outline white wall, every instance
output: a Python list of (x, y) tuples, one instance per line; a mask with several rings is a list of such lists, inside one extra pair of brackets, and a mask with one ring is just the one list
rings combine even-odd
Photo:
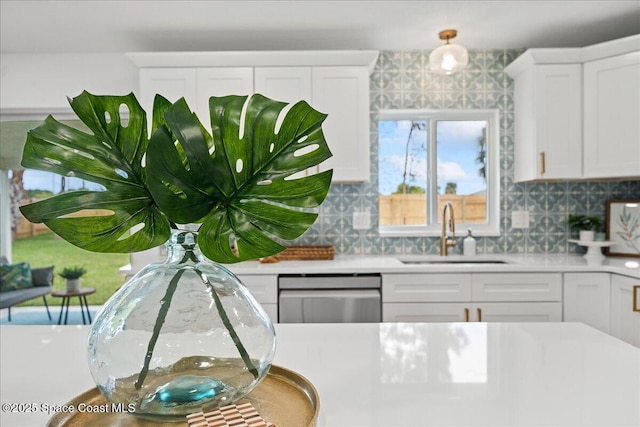
[[(123, 95), (133, 92), (138, 93), (138, 68), (122, 53), (111, 53), (107, 54), (0, 54), (0, 120), (17, 120), (42, 119), (51, 112), (58, 119), (68, 118), (55, 113), (71, 111), (67, 98), (75, 97), (85, 90), (97, 95)], [(9, 182), (7, 171), (0, 169), (0, 254), (11, 260), (11, 238), (9, 196)], [(1, 140), (3, 156), (3, 167), (9, 167), (9, 159), (20, 159), (24, 138), (13, 140)]]
[(75, 97), (85, 90), (97, 95), (125, 95), (132, 91), (137, 94), (138, 86), (138, 69), (123, 53), (111, 53), (107, 54), (0, 54), (1, 73), (0, 96), (0, 108), (4, 114), (9, 110), (22, 109), (39, 111), (69, 109), (67, 97)]

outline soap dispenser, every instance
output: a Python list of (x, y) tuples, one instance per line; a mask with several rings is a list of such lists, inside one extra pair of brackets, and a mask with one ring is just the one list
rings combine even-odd
[(476, 240), (472, 235), (472, 231), (469, 227), (467, 236), (463, 241), (463, 255), (466, 256), (472, 256), (476, 255)]

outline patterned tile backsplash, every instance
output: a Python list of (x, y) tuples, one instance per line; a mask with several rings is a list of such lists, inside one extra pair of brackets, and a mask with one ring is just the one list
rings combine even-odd
[[(582, 252), (583, 248), (567, 242), (569, 231), (566, 221), (569, 212), (605, 216), (607, 199), (640, 199), (640, 180), (631, 181), (524, 183), (515, 183), (513, 178), (514, 152), (513, 144), (514, 130), (513, 81), (504, 72), (504, 67), (519, 56), (524, 50), (471, 50), (469, 66), (461, 73), (450, 76), (434, 75), (427, 70), (429, 51), (382, 51), (371, 77), (370, 91), (371, 109), (371, 177), (369, 182), (361, 184), (338, 184), (333, 186), (313, 227), (293, 244), (316, 245), (334, 244), (337, 254), (439, 254), (439, 239), (435, 237), (381, 237), (378, 232), (378, 188), (377, 167), (378, 161), (377, 116), (380, 109), (404, 108), (409, 109), (479, 109), (498, 108), (500, 112), (501, 228), (499, 237), (478, 237), (477, 247), (478, 253), (494, 254), (505, 253), (555, 253)], [(371, 228), (367, 230), (354, 230), (352, 226), (352, 214), (354, 210), (369, 211), (371, 215)], [(515, 210), (528, 210), (530, 217), (530, 227), (526, 229), (512, 229), (511, 212)], [(453, 253), (459, 253), (460, 243)]]

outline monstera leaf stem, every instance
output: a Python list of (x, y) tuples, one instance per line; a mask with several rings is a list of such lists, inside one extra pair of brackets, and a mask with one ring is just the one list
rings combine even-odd
[[(170, 281), (164, 296), (161, 301), (160, 305), (161, 307), (155, 322), (152, 336), (149, 342), (142, 370), (141, 370), (135, 383), (136, 390), (141, 388), (148, 374), (150, 362), (152, 358), (155, 347), (170, 307), (173, 296), (177, 288), (178, 283), (185, 270), (179, 270)], [(250, 358), (236, 331), (233, 327), (218, 295), (214, 287), (211, 283), (206, 275), (199, 269), (195, 267), (194, 272), (203, 279), (204, 284), (209, 288), (222, 322), (229, 333), (241, 357), (250, 373), (257, 379), (259, 374), (257, 369)], [(185, 254), (180, 263), (183, 263), (189, 260), (197, 264), (198, 260), (191, 245), (182, 245), (185, 250)]]
[(205, 284), (209, 287), (222, 321), (225, 327), (228, 331), (249, 372), (256, 378), (258, 378), (259, 374), (257, 369), (251, 360), (246, 350), (229, 319), (228, 316), (216, 291), (206, 275), (196, 268), (195, 271), (202, 277)]
[[(152, 336), (149, 342), (142, 370), (141, 370), (135, 383), (135, 388), (140, 390), (149, 370), (149, 366), (153, 353), (156, 344), (171, 304), (172, 299), (180, 279), (185, 270), (179, 270), (171, 280), (168, 286), (165, 294), (161, 301), (158, 316), (155, 322)], [(189, 258), (186, 254), (182, 261), (184, 262)]]

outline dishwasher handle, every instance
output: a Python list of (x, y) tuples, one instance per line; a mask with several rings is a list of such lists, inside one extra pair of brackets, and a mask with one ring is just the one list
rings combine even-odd
[(341, 276), (334, 275), (330, 276), (279, 276), (279, 289), (301, 289), (305, 290), (312, 289), (381, 289), (381, 277), (378, 275), (349, 275)]
[(295, 298), (303, 298), (307, 299), (322, 298), (336, 298), (341, 299), (356, 298), (360, 299), (365, 298), (381, 299), (380, 291), (375, 289), (357, 289), (353, 290), (349, 289), (348, 290), (342, 289), (331, 289), (327, 290), (284, 290), (280, 292), (280, 299)]

